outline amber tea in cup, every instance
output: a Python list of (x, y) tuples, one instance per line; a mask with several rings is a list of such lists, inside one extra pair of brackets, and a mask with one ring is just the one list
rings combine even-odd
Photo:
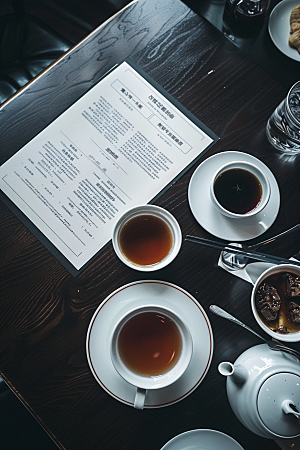
[(119, 237), (119, 246), (122, 253), (131, 261), (135, 264), (142, 265), (149, 265), (154, 264), (162, 260), (167, 256), (171, 249), (173, 244), (173, 237), (172, 232), (168, 224), (162, 218), (149, 214), (141, 214), (130, 219), (124, 224), (120, 230)]
[(180, 332), (174, 321), (166, 315), (160, 312), (150, 311), (148, 312), (143, 312), (134, 316), (126, 322), (120, 332), (118, 339), (118, 349), (120, 357), (126, 366), (135, 373), (146, 376), (160, 375), (170, 370), (177, 362), (180, 356), (182, 348), (182, 341)]
[(180, 317), (168, 308), (156, 305), (150, 305), (137, 308), (126, 314), (118, 323), (113, 331), (111, 343), (111, 358), (114, 366), (119, 375), (136, 388), (134, 399), (134, 408), (143, 409), (148, 390), (164, 388), (178, 380), (186, 370), (191, 360), (193, 347), (191, 333)]
[(179, 251), (181, 246), (182, 238), (180, 227), (173, 215), (164, 209), (154, 205), (144, 205), (133, 208), (128, 211), (119, 219), (114, 228), (112, 241), (114, 249), (117, 255), (126, 265), (137, 270), (146, 271), (150, 271), (157, 270), (167, 265), (175, 258)]

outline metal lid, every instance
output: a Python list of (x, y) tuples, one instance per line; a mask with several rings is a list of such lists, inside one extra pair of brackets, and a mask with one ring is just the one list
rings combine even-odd
[(285, 437), (294, 437), (300, 435), (300, 420), (291, 413), (285, 413), (283, 409), (283, 403), (287, 401), (291, 405), (291, 409), (300, 412), (300, 377), (296, 374), (282, 372), (269, 377), (262, 385), (257, 396), (257, 407), (260, 418), (269, 431), (278, 436)]

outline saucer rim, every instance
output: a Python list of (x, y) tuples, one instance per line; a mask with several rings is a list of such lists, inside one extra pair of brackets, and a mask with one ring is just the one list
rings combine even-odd
[[(204, 434), (208, 435), (211, 434), (215, 435), (218, 434), (221, 440), (227, 439), (228, 443), (236, 445), (236, 449), (232, 450), (244, 450), (244, 448), (233, 438), (225, 433), (217, 430), (209, 429), (192, 429), (194, 430), (189, 430), (181, 433), (175, 436), (166, 443), (160, 450), (172, 450), (173, 445), (176, 445), (178, 441), (183, 440), (190, 440), (189, 438), (193, 435), (199, 435)], [(199, 448), (199, 446), (192, 448), (189, 442), (185, 443), (183, 441), (184, 445), (189, 445), (189, 450), (195, 450)], [(215, 445), (213, 449), (212, 446), (209, 450), (215, 450)], [(217, 445), (222, 445), (222, 441), (221, 443)]]
[[(144, 284), (159, 285), (165, 286), (169, 289), (176, 289), (188, 301), (192, 301), (198, 312), (202, 315), (207, 327), (209, 345), (208, 352), (208, 358), (204, 369), (201, 375), (197, 375), (197, 380), (192, 382), (193, 386), (187, 386), (184, 391), (179, 397), (175, 393), (176, 398), (156, 404), (145, 404), (144, 409), (150, 409), (164, 407), (178, 402), (186, 397), (196, 389), (206, 376), (212, 361), (214, 348), (213, 331), (208, 317), (202, 305), (188, 292), (184, 289), (170, 282), (159, 280), (138, 280), (119, 287), (107, 296), (99, 305), (93, 315), (89, 325), (86, 337), (86, 353), (89, 366), (94, 377), (101, 387), (114, 398), (125, 404), (134, 407), (134, 402), (123, 398), (119, 394), (113, 393), (114, 389), (110, 389), (102, 380), (94, 366), (90, 352), (90, 338), (93, 327), (102, 308), (112, 299), (122, 291), (135, 286)], [(182, 309), (179, 304), (179, 308), (174, 306), (174, 313), (182, 312)], [(189, 371), (192, 361), (195, 356), (194, 351), (187, 371)], [(115, 376), (127, 384), (129, 384), (118, 374)], [(199, 348), (200, 344), (196, 338), (195, 341), (195, 346)], [(170, 386), (161, 389), (162, 392)], [(150, 295), (148, 304), (151, 304)], [(185, 320), (188, 326), (188, 317)], [(173, 384), (175, 385), (180, 381), (178, 380)], [(156, 296), (152, 293), (152, 299)], [(113, 324), (109, 327), (113, 329)], [(130, 310), (130, 306), (128, 306), (128, 310)], [(191, 333), (193, 337), (193, 333), (191, 329)]]
[[(249, 240), (259, 236), (266, 232), (272, 225), (276, 219), (280, 208), (280, 190), (276, 178), (272, 172), (261, 160), (250, 154), (234, 150), (222, 151), (212, 155), (206, 159), (196, 168), (191, 177), (188, 188), (188, 200), (190, 209), (195, 219), (202, 228), (214, 236), (226, 240), (233, 242), (241, 242)], [(264, 215), (266, 210), (270, 210), (268, 222), (266, 228), (262, 228), (260, 232), (253, 232), (246, 236), (239, 235), (237, 229), (232, 222), (238, 220), (240, 224), (246, 225), (250, 227), (254, 220), (253, 217), (234, 219), (227, 218), (219, 212), (215, 208), (211, 208), (211, 212), (204, 214), (199, 213), (199, 204), (195, 205), (193, 200), (195, 188), (198, 192), (202, 189), (203, 198), (206, 205), (208, 204), (210, 191), (209, 186), (203, 189), (203, 182), (197, 177), (206, 165), (212, 164), (212, 168), (206, 168), (210, 171), (215, 172), (215, 165), (217, 165), (217, 161), (224, 159), (223, 164), (234, 161), (256, 163), (263, 172), (268, 180), (271, 187), (271, 193), (267, 204), (264, 211), (258, 213), (258, 219)], [(227, 227), (225, 228), (219, 225), (218, 217)], [(216, 225), (212, 225), (213, 221)], [(231, 228), (231, 232), (227, 231)]]

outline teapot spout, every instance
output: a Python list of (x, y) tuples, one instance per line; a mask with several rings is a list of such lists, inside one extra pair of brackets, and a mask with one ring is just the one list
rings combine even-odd
[(223, 362), (219, 364), (218, 369), (220, 374), (227, 377), (227, 376), (231, 376), (233, 381), (237, 384), (240, 385), (244, 384), (248, 377), (248, 374), (246, 370), (243, 365), (239, 364), (233, 364), (229, 362)]

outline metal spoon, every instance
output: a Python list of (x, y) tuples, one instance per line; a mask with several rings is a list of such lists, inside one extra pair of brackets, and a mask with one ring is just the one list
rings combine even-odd
[[(250, 258), (240, 255), (235, 254), (228, 252), (225, 251), (221, 252), (222, 262), (230, 271), (234, 270), (243, 269), (247, 264)], [(259, 243), (248, 246), (244, 244), (242, 245), (238, 243), (231, 243), (230, 245), (234, 246), (239, 247), (246, 250), (248, 249), (255, 250), (259, 247), (270, 243), (276, 240), (281, 237), (289, 234), (300, 229), (300, 224), (298, 224), (293, 227), (275, 236), (263, 241)]]
[(258, 337), (268, 345), (270, 349), (278, 351), (283, 351), (291, 354), (297, 358), (300, 358), (300, 353), (293, 349), (282, 344), (275, 340), (267, 340), (242, 322), (219, 307), (215, 305), (210, 305), (209, 310), (210, 308), (210, 311), (219, 316), (226, 319), (231, 321), (236, 324), (237, 324), (246, 329)]

